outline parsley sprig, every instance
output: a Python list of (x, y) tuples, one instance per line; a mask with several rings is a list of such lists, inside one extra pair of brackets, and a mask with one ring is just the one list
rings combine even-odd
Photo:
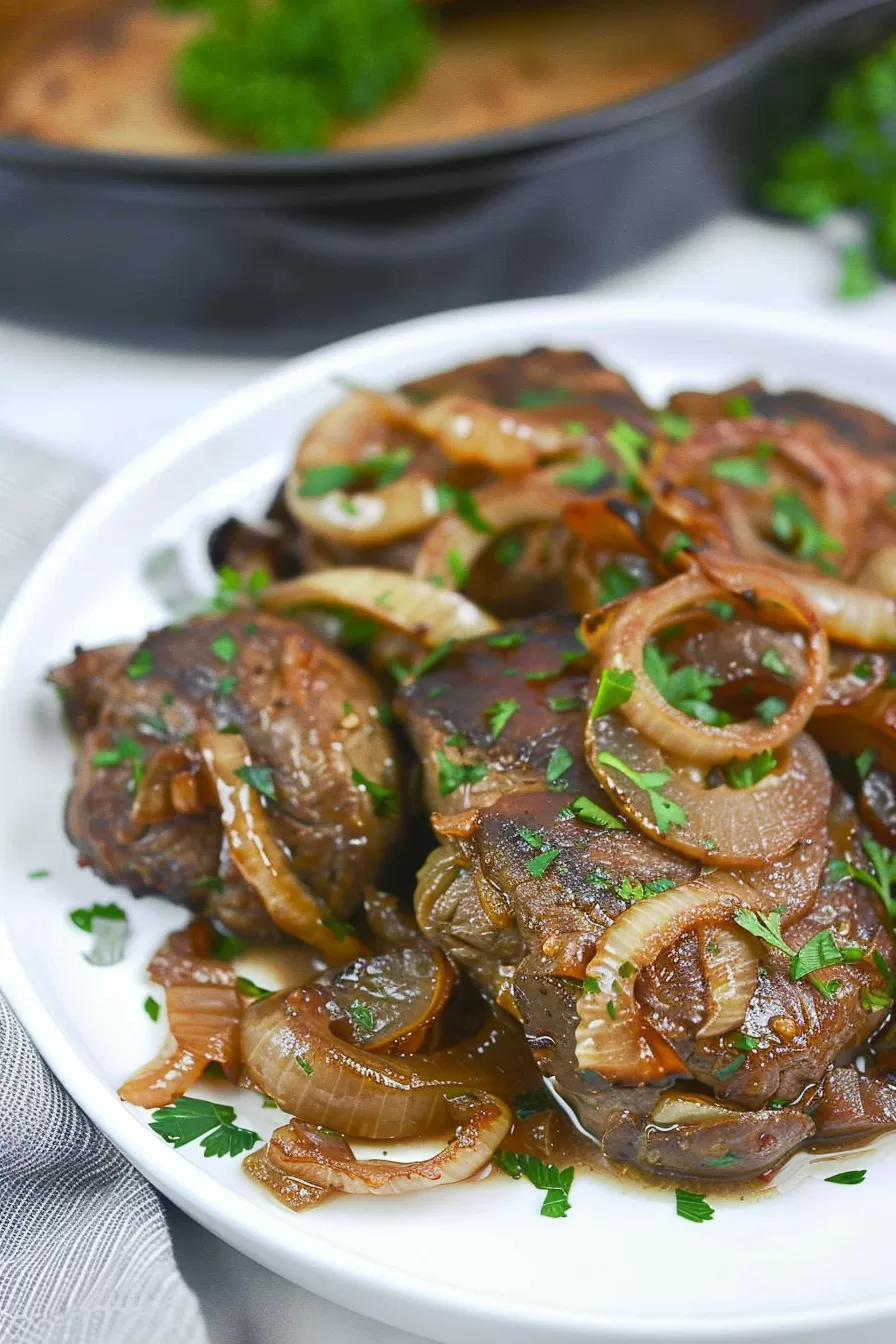
[(598, 758), (599, 762), (611, 769), (619, 772), (638, 788), (647, 793), (655, 821), (661, 834), (665, 835), (673, 825), (680, 827), (687, 826), (687, 815), (682, 807), (673, 800), (667, 798), (660, 792), (672, 777), (672, 772), (668, 770), (641, 772), (634, 770), (618, 757), (608, 752), (601, 752)]
[(644, 668), (654, 685), (670, 705), (689, 716), (713, 726), (723, 726), (733, 721), (731, 715), (715, 707), (712, 703), (712, 690), (723, 683), (703, 668), (687, 665), (674, 670), (672, 655), (663, 655), (655, 643), (649, 642), (644, 649)]
[(236, 1156), (251, 1149), (262, 1139), (255, 1131), (235, 1126), (236, 1111), (230, 1106), (183, 1095), (167, 1106), (153, 1112), (150, 1128), (176, 1149), (198, 1139), (206, 1157)]
[(842, 948), (838, 945), (830, 928), (821, 930), (803, 944), (799, 950), (795, 950), (784, 940), (781, 928), (782, 909), (774, 910), (767, 915), (742, 908), (735, 912), (734, 920), (743, 929), (789, 957), (789, 974), (794, 981), (806, 978), (828, 1001), (834, 998), (841, 982), (835, 979), (821, 981), (814, 972), (861, 959), (865, 954), (864, 949), (851, 947)]
[(834, 859), (829, 866), (829, 879), (835, 882), (848, 875), (872, 889), (878, 896), (891, 923), (896, 921), (896, 897), (893, 893), (893, 884), (896, 879), (896, 854), (866, 834), (862, 839), (862, 847), (872, 866), (872, 871), (843, 859)]
[(525, 1177), (535, 1188), (546, 1193), (540, 1211), (542, 1217), (557, 1218), (565, 1217), (571, 1206), (569, 1196), (575, 1173), (573, 1166), (560, 1170), (552, 1164), (547, 1164), (537, 1157), (499, 1149), (494, 1155), (493, 1160), (498, 1167), (515, 1180)]

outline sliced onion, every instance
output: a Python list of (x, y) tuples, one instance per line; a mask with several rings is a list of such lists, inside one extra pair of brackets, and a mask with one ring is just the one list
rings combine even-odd
[(219, 1062), (227, 1075), (236, 1080), (240, 1057), (240, 1023), (242, 1008), (240, 996), (235, 988), (208, 984), (198, 985), (171, 985), (166, 991), (166, 1007), (170, 1031), (181, 1048), (205, 1060)]
[(136, 789), (131, 809), (131, 818), (137, 827), (145, 827), (171, 820), (178, 814), (172, 799), (172, 784), (175, 776), (189, 768), (192, 758), (186, 747), (178, 743), (162, 746), (154, 753), (147, 764), (142, 779)]
[(896, 599), (832, 578), (806, 573), (788, 574), (788, 580), (816, 610), (822, 627), (830, 638), (864, 649), (896, 649)]
[(741, 928), (733, 927), (702, 928), (698, 934), (698, 947), (706, 985), (706, 1015), (702, 1025), (696, 1034), (698, 1039), (716, 1037), (741, 1026), (758, 982), (759, 962), (753, 942)]
[(172, 932), (153, 957), (147, 969), (149, 978), (166, 988), (177, 985), (213, 985), (232, 988), (236, 985), (236, 973), (232, 964), (212, 958), (213, 930), (205, 919), (193, 919), (185, 929)]
[(306, 575), (268, 587), (261, 596), (261, 605), (266, 609), (283, 614), (292, 614), (308, 606), (343, 606), (381, 623), (387, 628), (409, 636), (427, 648), (434, 648), (451, 639), (466, 640), (495, 632), (500, 626), (490, 615), (457, 593), (440, 589), (431, 584), (398, 571), (369, 567), (346, 567)]
[(579, 1069), (595, 1071), (611, 1083), (639, 1084), (656, 1080), (670, 1071), (661, 1059), (647, 1033), (635, 993), (638, 975), (678, 941), (682, 934), (706, 925), (716, 926), (730, 922), (738, 909), (764, 909), (762, 898), (731, 875), (718, 871), (661, 894), (633, 904), (603, 933), (585, 975), (600, 988), (589, 988), (577, 999), (576, 1057)]
[(275, 1131), (269, 1146), (269, 1161), (281, 1171), (324, 1188), (348, 1194), (397, 1195), (454, 1184), (470, 1179), (484, 1168), (511, 1128), (511, 1114), (504, 1102), (488, 1094), (476, 1093), (467, 1098), (447, 1102), (450, 1111), (463, 1117), (454, 1138), (434, 1157), (405, 1163), (380, 1159), (357, 1160), (345, 1139), (323, 1134), (319, 1130), (295, 1120)]
[(163, 1107), (178, 1097), (183, 1095), (199, 1080), (207, 1065), (208, 1061), (205, 1056), (195, 1054), (172, 1043), (161, 1050), (159, 1055), (118, 1089), (119, 1095), (123, 1100), (133, 1105), (149, 1109)]
[(415, 428), (433, 437), (447, 458), (458, 464), (476, 464), (488, 468), (500, 476), (521, 477), (534, 470), (540, 457), (551, 456), (582, 447), (582, 435), (567, 433), (561, 426), (539, 424), (518, 411), (494, 407), (464, 395), (448, 394), (431, 402), (416, 414)]
[(856, 586), (881, 593), (891, 598), (896, 598), (896, 546), (891, 545), (879, 549), (866, 559), (856, 578)]
[(401, 1057), (370, 1053), (332, 1035), (325, 988), (315, 986), (273, 995), (250, 1006), (243, 1016), (242, 1047), (246, 1071), (252, 1082), (286, 1111), (308, 1122), (361, 1138), (378, 1139), (419, 1138), (451, 1127), (445, 1092), (488, 1086), (491, 1061), (487, 1037), (470, 1052), (459, 1047), (427, 1057), (420, 1055)]
[(644, 539), (643, 520), (641, 513), (628, 497), (614, 493), (593, 497), (576, 496), (563, 509), (563, 520), (572, 532), (582, 540), (603, 551), (642, 556), (648, 559), (654, 559), (654, 552)]
[(242, 1168), (243, 1172), (264, 1188), (280, 1202), (295, 1212), (302, 1212), (319, 1204), (331, 1196), (331, 1192), (285, 1174), (272, 1164), (269, 1157), (269, 1146), (265, 1145), (250, 1153), (243, 1159)]
[[(750, 788), (736, 789), (724, 784), (708, 788), (697, 769), (685, 766), (671, 769), (661, 751), (616, 713), (589, 719), (586, 726), (586, 752), (592, 771), (620, 808), (642, 830), (677, 852), (725, 867), (755, 867), (785, 855), (798, 841), (823, 825), (831, 794), (831, 776), (823, 752), (807, 734), (800, 734), (779, 756), (779, 767)], [(668, 777), (661, 789), (662, 796), (682, 809), (687, 821), (664, 830), (658, 826), (649, 794), (615, 768), (599, 760), (607, 752), (638, 773), (665, 773)]]
[(428, 527), (439, 514), (439, 500), (432, 481), (420, 472), (409, 471), (399, 479), (377, 490), (348, 493), (335, 489), (320, 497), (311, 498), (299, 496), (293, 477), (288, 479), (286, 489), (290, 511), (300, 524), (310, 532), (325, 537), (330, 543), (363, 547), (382, 547), (406, 537), (417, 535)]
[(814, 905), (826, 872), (830, 849), (826, 822), (819, 829), (803, 838), (783, 857), (757, 868), (745, 869), (734, 874), (754, 889), (771, 907), (782, 911), (782, 925), (786, 928), (807, 913)]
[(414, 577), (431, 583), (438, 579), (439, 586), (450, 589), (458, 587), (457, 577), (461, 571), (467, 575), (499, 534), (539, 522), (556, 522), (575, 493), (554, 484), (548, 473), (536, 473), (520, 484), (500, 483), (483, 487), (473, 493), (478, 511), (489, 531), (476, 530), (456, 514), (447, 514), (432, 528), (421, 545), (414, 568)]
[(678, 1092), (673, 1089), (662, 1094), (651, 1114), (651, 1122), (662, 1126), (681, 1125), (700, 1125), (733, 1120), (743, 1115), (742, 1108), (721, 1103), (715, 1099), (689, 1093)]
[[(705, 574), (695, 569), (651, 590), (634, 593), (610, 613), (598, 612), (585, 617), (581, 626), (583, 640), (598, 658), (598, 670), (635, 671), (636, 679), (632, 695), (620, 710), (627, 720), (664, 750), (704, 764), (718, 764), (736, 758), (745, 758), (777, 748), (800, 732), (811, 716), (824, 687), (828, 668), (828, 645), (813, 609), (782, 577), (769, 569), (714, 555), (700, 558)], [(670, 704), (644, 671), (644, 650), (651, 637), (670, 624), (679, 612), (727, 591), (748, 596), (751, 602), (763, 599), (776, 604), (798, 620), (806, 632), (806, 678), (787, 709), (767, 726), (754, 720), (717, 727), (696, 720)]]
[[(340, 1008), (352, 1043), (367, 1050), (394, 1053), (411, 1053), (420, 1047), (428, 1029), (436, 1022), (446, 1005), (457, 979), (452, 965), (440, 950), (418, 942), (415, 946), (395, 948), (349, 964), (331, 975), (326, 983), (332, 1002)], [(368, 1011), (360, 1023), (353, 1010), (359, 1004)]]
[(831, 650), (831, 664), (828, 682), (816, 708), (815, 715), (824, 715), (850, 709), (882, 687), (889, 674), (889, 660), (882, 655), (862, 653), (833, 646)]
[(221, 809), (222, 823), (232, 861), (242, 877), (257, 893), (275, 924), (286, 932), (315, 948), (332, 964), (340, 964), (362, 955), (364, 947), (354, 935), (340, 930), (341, 938), (326, 923), (327, 913), (295, 873), (274, 832), (259, 793), (240, 777), (236, 771), (252, 765), (244, 739), (238, 734), (203, 732), (196, 735), (202, 757), (216, 788)]

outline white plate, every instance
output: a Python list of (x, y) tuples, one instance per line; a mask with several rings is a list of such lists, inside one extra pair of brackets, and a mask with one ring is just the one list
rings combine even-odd
[[(681, 1340), (779, 1335), (896, 1317), (892, 1270), (890, 1183), (896, 1179), (896, 1151), (876, 1151), (863, 1186), (824, 1184), (823, 1174), (859, 1164), (853, 1155), (811, 1173), (787, 1193), (718, 1204), (714, 1222), (695, 1226), (676, 1217), (672, 1195), (582, 1175), (574, 1182), (571, 1214), (561, 1222), (538, 1217), (539, 1196), (528, 1184), (499, 1180), (402, 1199), (341, 1199), (303, 1216), (292, 1215), (243, 1178), (238, 1161), (205, 1159), (196, 1144), (175, 1153), (147, 1128), (147, 1115), (122, 1105), (115, 1086), (158, 1048), (160, 1031), (143, 1013), (145, 963), (166, 930), (183, 923), (182, 913), (158, 900), (133, 901), (77, 868), (60, 820), (71, 760), (53, 698), (40, 683), (48, 663), (65, 657), (72, 645), (136, 635), (166, 617), (139, 576), (146, 553), (169, 541), (181, 550), (191, 573), (211, 591), (201, 545), (211, 523), (262, 500), (283, 470), (298, 431), (337, 394), (333, 374), (384, 387), (461, 361), (542, 344), (588, 347), (631, 376), (649, 399), (684, 386), (714, 388), (756, 372), (773, 387), (807, 386), (857, 400), (896, 416), (896, 343), (817, 320), (723, 308), (569, 299), (501, 306), (426, 319), (346, 342), (299, 360), (188, 424), (129, 466), (92, 499), (43, 558), (0, 629), (0, 730), (3, 808), (0, 841), (0, 973), (4, 990), (52, 1068), (89, 1115), (159, 1189), (222, 1238), (288, 1278), (360, 1312), (442, 1341)], [(70, 908), (113, 897), (127, 908), (133, 929), (125, 964), (101, 971), (82, 960), (85, 940), (66, 919)], [(275, 1123), (251, 1095), (238, 1097), (239, 1117), (266, 1135)], [(47, 867), (49, 880), (27, 881), (27, 871)]]

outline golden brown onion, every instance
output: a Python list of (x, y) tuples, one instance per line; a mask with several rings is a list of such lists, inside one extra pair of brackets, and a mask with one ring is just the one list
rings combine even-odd
[(757, 985), (759, 972), (759, 962), (753, 941), (739, 927), (702, 927), (698, 933), (698, 947), (706, 985), (706, 1015), (702, 1025), (696, 1034), (698, 1039), (717, 1037), (742, 1025), (749, 1004)]
[(346, 607), (412, 639), (427, 648), (435, 648), (449, 640), (467, 640), (495, 632), (500, 626), (490, 615), (457, 593), (444, 590), (400, 571), (367, 567), (345, 567), (306, 575), (268, 587), (259, 600), (265, 609), (281, 614), (291, 614), (310, 606)]
[[(828, 645), (812, 607), (781, 576), (764, 567), (746, 564), (725, 556), (701, 556), (702, 572), (696, 568), (653, 589), (636, 592), (609, 613), (601, 610), (582, 619), (582, 638), (598, 660), (597, 670), (634, 671), (636, 679), (631, 697), (619, 710), (628, 721), (663, 750), (703, 764), (717, 764), (737, 758), (743, 759), (777, 748), (800, 732), (811, 716), (824, 687), (828, 668)], [(669, 703), (644, 670), (644, 649), (653, 636), (672, 623), (680, 612), (727, 592), (748, 596), (751, 603), (761, 600), (773, 602), (805, 628), (806, 677), (787, 709), (767, 725), (754, 720), (714, 727), (693, 718)]]
[(274, 832), (259, 792), (238, 775), (239, 771), (251, 766), (251, 759), (245, 742), (239, 734), (203, 732), (196, 735), (202, 757), (217, 790), (224, 831), (233, 863), (243, 878), (258, 894), (275, 924), (284, 931), (315, 948), (332, 964), (342, 964), (363, 954), (365, 948), (353, 934), (327, 926), (328, 914), (294, 872)]
[(638, 975), (678, 941), (684, 933), (706, 926), (718, 926), (731, 922), (737, 909), (764, 909), (764, 902), (757, 894), (729, 874), (717, 871), (667, 892), (635, 903), (623, 912), (601, 936), (597, 949), (586, 971), (586, 989), (577, 1002), (576, 1057), (579, 1069), (595, 1071), (611, 1083), (637, 1084), (653, 1081), (671, 1071), (659, 1056), (644, 1023), (635, 992)]
[(511, 1128), (511, 1114), (508, 1107), (497, 1098), (481, 1092), (446, 1102), (452, 1117), (459, 1122), (455, 1135), (441, 1151), (433, 1157), (406, 1163), (380, 1159), (358, 1160), (345, 1139), (331, 1135), (295, 1120), (275, 1131), (268, 1148), (269, 1162), (284, 1173), (323, 1188), (348, 1194), (399, 1195), (458, 1183), (471, 1178), (484, 1168)]
[(570, 434), (560, 426), (541, 424), (517, 410), (498, 408), (466, 396), (449, 394), (431, 402), (416, 414), (415, 429), (433, 437), (447, 458), (457, 464), (474, 464), (486, 467), (500, 476), (521, 477), (535, 469), (540, 457), (553, 456), (582, 447), (582, 434)]
[(788, 580), (816, 610), (822, 627), (830, 638), (861, 649), (896, 649), (896, 599), (864, 588), (853, 586), (841, 580), (812, 574), (807, 571), (800, 574), (788, 573)]
[(197, 1055), (170, 1042), (157, 1057), (134, 1075), (118, 1089), (119, 1095), (123, 1100), (133, 1105), (149, 1109), (166, 1106), (176, 1098), (183, 1095), (199, 1080), (207, 1065), (208, 1061), (204, 1055)]

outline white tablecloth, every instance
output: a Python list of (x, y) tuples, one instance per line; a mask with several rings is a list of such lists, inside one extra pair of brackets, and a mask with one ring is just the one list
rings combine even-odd
[[(150, 354), (50, 336), (0, 323), (0, 430), (71, 455), (110, 473), (181, 421), (271, 367), (271, 361)], [(715, 222), (661, 256), (601, 287), (602, 293), (733, 301), (754, 305), (835, 313), (844, 320), (896, 332), (896, 285), (887, 286), (869, 300), (848, 304), (834, 300), (838, 261), (824, 243), (799, 230), (733, 217)], [(172, 1213), (175, 1250), (183, 1272), (201, 1299), (213, 1344), (415, 1344), (409, 1335), (364, 1320), (291, 1286), (229, 1248), (181, 1214)], [(894, 1333), (890, 1328), (862, 1333), (862, 1344), (892, 1344)]]

